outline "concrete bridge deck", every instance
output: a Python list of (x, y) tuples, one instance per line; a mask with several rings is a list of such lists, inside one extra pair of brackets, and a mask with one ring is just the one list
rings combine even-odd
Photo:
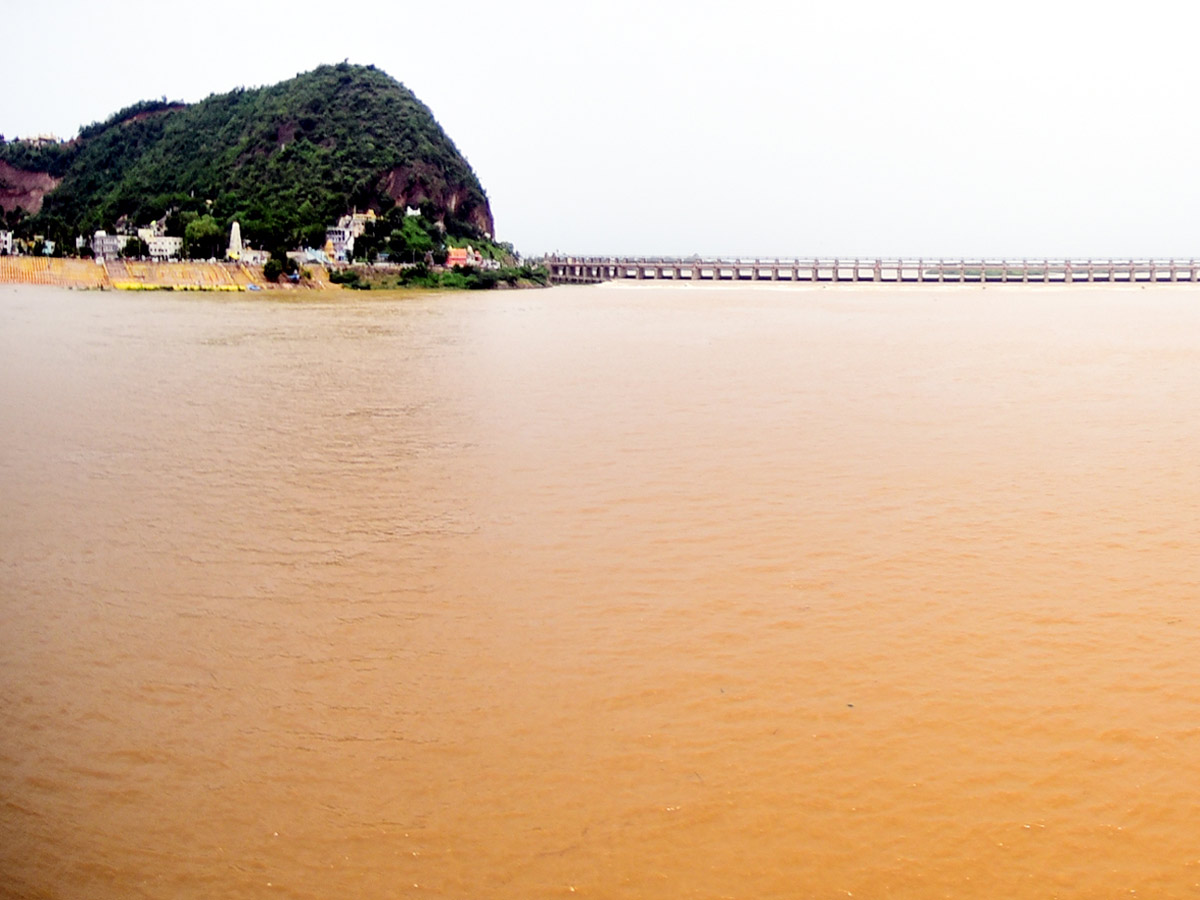
[(1200, 282), (1200, 264), (1196, 260), (1158, 259), (1087, 260), (923, 259), (800, 259), (790, 260), (631, 258), (603, 257), (546, 257), (543, 262), (553, 283), (597, 283), (616, 280), (657, 281), (887, 282), (896, 283), (1153, 283)]

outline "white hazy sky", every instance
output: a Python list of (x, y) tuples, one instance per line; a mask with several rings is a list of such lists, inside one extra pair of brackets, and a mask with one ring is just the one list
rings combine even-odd
[(0, 2), (5, 88), (0, 94), (0, 131), (10, 138), (50, 131), (63, 137), (142, 98), (196, 99), (235, 88), (273, 83), (327, 62), (374, 64), (408, 86), (427, 104), (475, 169), (489, 195), (499, 235), (525, 253), (809, 255), (1200, 256), (1199, 59), (1192, 45), (1200, 24), (1200, 5), (1184, 2), (929, 2), (668, 2), (613, 0), (600, 4), (521, 0), (502, 2), (205, 2)]

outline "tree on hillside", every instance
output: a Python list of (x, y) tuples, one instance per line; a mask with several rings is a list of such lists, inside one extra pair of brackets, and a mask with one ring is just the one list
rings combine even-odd
[(436, 232), (432, 224), (423, 216), (403, 217), (399, 227), (393, 230), (388, 239), (388, 245), (393, 259), (413, 263), (422, 261), (426, 254), (438, 249), (441, 241), (433, 236)]
[(276, 278), (280, 274), (292, 275), (298, 271), (298, 265), (295, 260), (288, 256), (287, 248), (279, 245), (275, 250), (271, 251), (268, 263), (276, 263), (279, 268)]
[(122, 256), (128, 258), (141, 258), (149, 255), (149, 248), (147, 243), (139, 237), (133, 237), (128, 240), (121, 252)]
[(363, 233), (354, 240), (354, 258), (373, 262), (377, 259), (383, 240), (382, 224), (375, 221), (368, 221), (364, 227)]
[(4, 215), (4, 219), (10, 231), (18, 232), (23, 221), (26, 217), (26, 211), (20, 206), (16, 206)]
[(184, 231), (185, 247), (187, 256), (191, 258), (214, 258), (222, 255), (221, 251), (224, 239), (224, 232), (212, 216), (207, 214), (196, 218), (186, 224)]

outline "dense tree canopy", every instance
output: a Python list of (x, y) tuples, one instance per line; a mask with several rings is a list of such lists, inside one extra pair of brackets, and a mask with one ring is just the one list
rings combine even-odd
[(216, 258), (223, 256), (226, 235), (224, 230), (210, 214), (193, 218), (187, 222), (183, 233), (185, 251), (190, 258), (205, 257)]
[[(492, 229), (487, 197), (470, 167), (424, 105), (402, 85), (376, 68), (344, 64), (319, 68), (272, 87), (214, 95), (192, 106), (152, 100), (124, 109), (106, 121), (85, 127), (74, 142), (38, 147), (24, 141), (0, 145), (0, 159), (24, 170), (48, 172), (63, 182), (45, 197), (42, 211), (21, 224), (24, 229), (61, 240), (102, 229), (112, 231), (119, 223), (144, 224), (167, 217), (167, 232), (185, 237), (190, 253), (209, 255), (209, 220), (225, 236), (234, 220), (240, 221), (243, 237), (254, 246), (273, 248), (323, 245), (325, 228), (349, 210), (372, 208), (384, 214), (400, 203), (423, 206), (427, 219), (454, 235), (476, 235)], [(420, 236), (399, 222), (403, 246), (416, 254)]]

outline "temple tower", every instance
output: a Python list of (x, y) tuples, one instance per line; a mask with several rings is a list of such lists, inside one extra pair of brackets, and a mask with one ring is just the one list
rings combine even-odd
[(241, 258), (243, 249), (240, 232), (240, 226), (238, 222), (234, 221), (231, 228), (230, 240), (226, 255), (228, 259), (237, 261)]

